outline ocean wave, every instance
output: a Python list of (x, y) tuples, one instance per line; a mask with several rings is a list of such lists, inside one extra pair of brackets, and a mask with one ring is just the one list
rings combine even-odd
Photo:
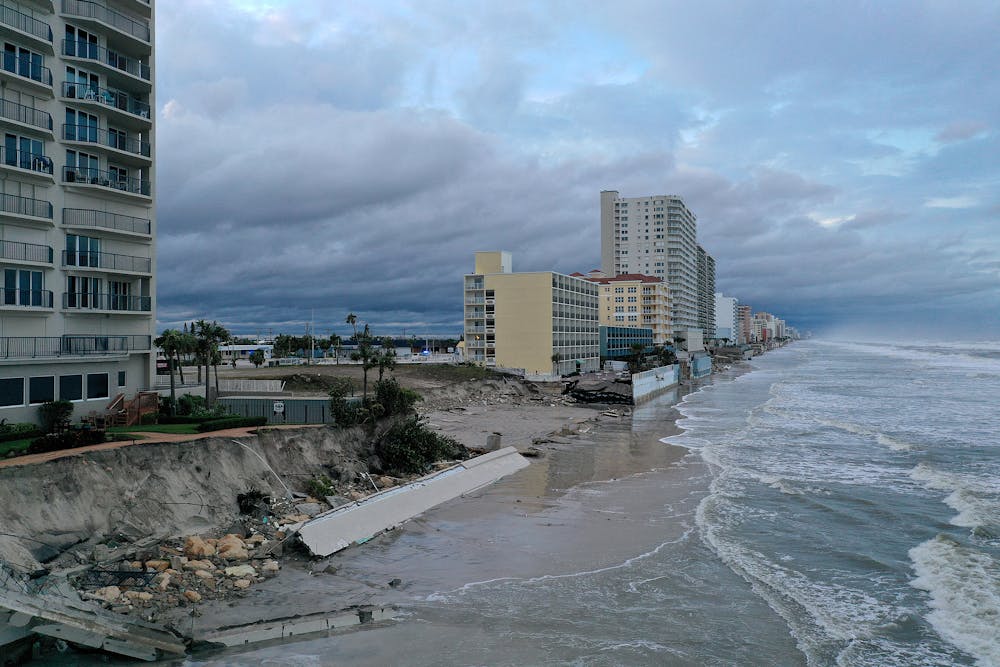
[(894, 451), (910, 451), (914, 448), (912, 444), (887, 435), (883, 433), (878, 433), (876, 436), (876, 441), (880, 444)]
[(844, 349), (864, 354), (874, 354), (880, 356), (920, 362), (941, 367), (959, 368), (987, 373), (994, 375), (1000, 372), (1000, 361), (997, 357), (997, 348), (973, 344), (963, 344), (959, 346), (946, 346), (941, 344), (925, 345), (900, 345), (842, 341), (833, 344)]
[(979, 534), (991, 535), (1000, 534), (1000, 498), (995, 479), (985, 479), (969, 474), (960, 474), (940, 470), (925, 463), (920, 463), (910, 471), (911, 478), (919, 482), (927, 489), (949, 493), (942, 501), (959, 513), (949, 520), (953, 525), (974, 529)]
[(1000, 665), (1000, 635), (997, 630), (1000, 617), (1000, 565), (987, 554), (961, 545), (944, 535), (940, 535), (911, 549), (909, 555), (917, 576), (910, 584), (929, 593), (931, 610), (926, 619), (941, 637), (975, 658), (976, 664), (984, 667)]

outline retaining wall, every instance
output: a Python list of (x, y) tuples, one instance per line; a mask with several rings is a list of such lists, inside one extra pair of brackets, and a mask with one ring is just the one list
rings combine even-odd
[(633, 402), (637, 404), (643, 401), (648, 400), (678, 385), (680, 378), (680, 366), (675, 364), (656, 368), (632, 375), (632, 388)]

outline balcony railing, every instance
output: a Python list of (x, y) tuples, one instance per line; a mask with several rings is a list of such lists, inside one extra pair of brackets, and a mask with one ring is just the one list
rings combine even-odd
[(63, 39), (63, 56), (94, 60), (147, 81), (150, 81), (150, 67), (137, 59), (128, 57), (86, 41)]
[(4, 4), (0, 6), (0, 22), (23, 32), (34, 36), (45, 41), (52, 42), (53, 37), (51, 29), (47, 23)]
[(52, 219), (53, 217), (53, 208), (51, 203), (47, 201), (34, 199), (10, 194), (0, 194), (0, 212), (12, 214), (29, 216)]
[(0, 117), (51, 131), (53, 127), (51, 115), (47, 112), (4, 99), (0, 101)]
[(51, 87), (53, 81), (51, 70), (38, 62), (28, 57), (20, 56), (5, 51), (3, 55), (3, 69), (9, 72), (25, 78), (33, 80)]
[(124, 271), (144, 273), (151, 273), (151, 258), (100, 252), (78, 251), (64, 251), (62, 253), (63, 266), (69, 266), (94, 268), (112, 271)]
[(40, 290), (9, 288), (2, 288), (0, 291), (0, 306), (30, 307), (53, 308), (53, 293), (49, 290)]
[(62, 12), (69, 15), (98, 20), (126, 34), (146, 42), (150, 41), (150, 33), (148, 23), (134, 19), (121, 13), (94, 2), (86, 0), (62, 0)]
[(115, 172), (91, 168), (65, 166), (63, 170), (63, 182), (70, 183), (97, 185), (107, 188), (140, 195), (150, 196), (151, 191), (150, 182), (139, 178), (129, 177), (123, 177)]
[(151, 337), (147, 335), (95, 336), (83, 336), (68, 335), (60, 337), (0, 337), (0, 359), (53, 358), (67, 356), (93, 356), (118, 355), (134, 351), (149, 351), (151, 347)]
[(126, 112), (145, 119), (150, 119), (150, 109), (149, 105), (121, 91), (111, 90), (88, 84), (75, 82), (63, 82), (63, 97), (97, 103)]
[(150, 158), (150, 146), (148, 142), (126, 136), (106, 130), (86, 125), (63, 124), (63, 139), (69, 141), (87, 142), (101, 145)]
[(44, 155), (18, 150), (20, 149), (11, 150), (6, 146), (0, 146), (0, 163), (7, 166), (16, 167), (51, 175), (53, 174), (53, 164), (51, 158)]
[(0, 259), (4, 259), (12, 261), (21, 261), (43, 263), (52, 263), (53, 259), (53, 249), (48, 246), (37, 244), (9, 241), (0, 241)]
[(147, 219), (95, 210), (63, 208), (63, 224), (70, 226), (93, 227), (147, 235), (151, 234), (151, 221)]
[(88, 292), (68, 292), (63, 294), (63, 308), (70, 309), (118, 311), (127, 312), (151, 312), (151, 297), (118, 295)]

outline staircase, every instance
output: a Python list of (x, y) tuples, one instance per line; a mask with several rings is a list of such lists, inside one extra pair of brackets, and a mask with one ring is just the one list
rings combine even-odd
[(155, 392), (138, 392), (134, 398), (128, 400), (124, 394), (118, 394), (108, 405), (106, 409), (107, 415), (107, 425), (112, 426), (131, 426), (139, 424), (143, 415), (157, 413), (159, 409), (159, 394)]

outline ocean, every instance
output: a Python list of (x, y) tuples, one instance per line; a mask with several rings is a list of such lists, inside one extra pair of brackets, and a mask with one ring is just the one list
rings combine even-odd
[[(370, 592), (367, 599), (396, 602), (402, 617), (381, 627), (187, 660), (185, 665), (844, 665), (1000, 665), (1000, 343), (837, 343), (801, 341), (753, 360), (751, 372), (719, 374), (688, 393), (672, 392), (636, 409), (632, 421), (608, 422), (583, 437), (568, 439), (525, 470), (471, 497), (443, 506), (391, 533), (330, 559), (338, 574), (314, 575), (288, 594), (326, 604), (347, 581)], [(404, 583), (390, 592), (385, 583), (398, 576)]]

